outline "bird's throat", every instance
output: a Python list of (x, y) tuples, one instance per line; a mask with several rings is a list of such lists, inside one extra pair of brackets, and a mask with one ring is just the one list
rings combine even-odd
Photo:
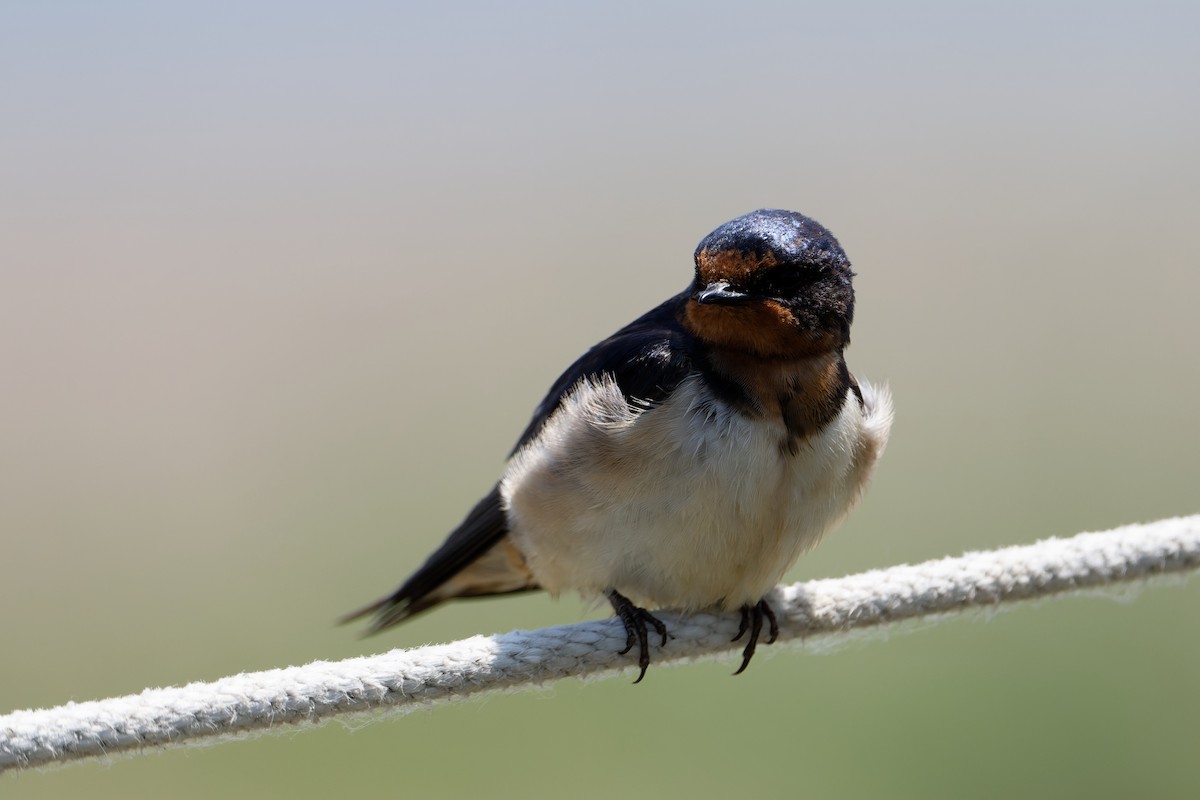
[(786, 433), (786, 440), (780, 444), (786, 451), (795, 452), (803, 441), (837, 417), (855, 383), (846, 365), (840, 348), (822, 353), (789, 360), (759, 358), (739, 351), (712, 347), (707, 354), (708, 367), (731, 394), (728, 399), (741, 406), (745, 412), (779, 422)]

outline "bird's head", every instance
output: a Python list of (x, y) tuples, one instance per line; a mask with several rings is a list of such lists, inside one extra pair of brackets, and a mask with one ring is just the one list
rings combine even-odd
[(834, 236), (820, 224), (796, 212), (763, 208), (727, 222), (702, 239), (695, 253), (695, 278), (682, 320), (691, 333), (712, 345), (767, 358), (801, 357), (843, 348), (848, 344), (854, 305), (851, 264)]

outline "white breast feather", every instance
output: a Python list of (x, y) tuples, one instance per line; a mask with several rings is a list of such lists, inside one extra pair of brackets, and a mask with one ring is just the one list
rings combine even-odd
[(796, 456), (780, 446), (787, 436), (782, 423), (749, 418), (712, 396), (702, 381), (694, 377), (683, 382), (663, 404), (647, 409), (631, 408), (612, 379), (580, 383), (547, 422), (541, 433), (509, 461), (501, 486), (514, 540), (539, 583), (554, 595), (571, 588), (591, 597), (613, 588), (643, 606), (694, 609), (718, 605), (733, 609), (760, 600), (804, 552), (809, 549), (855, 505), (887, 440), (892, 418), (890, 392), (861, 381), (864, 405), (849, 391), (838, 418), (802, 443)]

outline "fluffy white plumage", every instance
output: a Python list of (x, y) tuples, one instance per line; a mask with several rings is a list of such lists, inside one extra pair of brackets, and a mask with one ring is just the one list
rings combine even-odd
[(719, 605), (732, 609), (759, 602), (804, 552), (809, 549), (856, 504), (888, 439), (892, 417), (891, 393), (862, 381), (863, 404), (849, 390), (837, 419), (802, 442), (795, 456), (781, 446), (788, 436), (782, 420), (750, 417), (717, 398), (699, 376), (691, 376), (661, 404), (648, 408), (631, 407), (613, 380), (584, 381), (574, 388), (537, 437), (511, 458), (500, 487), (511, 528), (510, 534), (539, 584), (553, 594), (575, 589), (588, 598), (614, 589), (640, 605), (691, 610)]

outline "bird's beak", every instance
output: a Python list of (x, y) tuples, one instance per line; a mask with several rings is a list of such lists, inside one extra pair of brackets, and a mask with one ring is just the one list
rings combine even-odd
[(718, 281), (710, 284), (696, 292), (693, 297), (699, 304), (728, 305), (735, 305), (750, 302), (757, 298), (734, 289), (726, 281)]

